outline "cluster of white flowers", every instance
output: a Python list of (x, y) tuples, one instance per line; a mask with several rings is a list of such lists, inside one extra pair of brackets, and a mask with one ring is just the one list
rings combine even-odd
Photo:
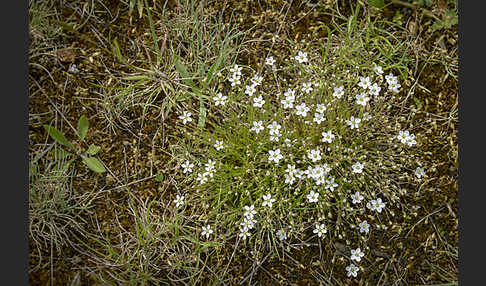
[(230, 71), (231, 75), (228, 80), (231, 82), (231, 86), (235, 86), (241, 84), (241, 75), (242, 77), (241, 69), (243, 69), (236, 64), (235, 63), (234, 67), (230, 68)]
[(401, 142), (402, 143), (407, 145), (411, 147), (412, 146), (416, 145), (415, 135), (410, 133), (407, 129), (406, 131), (399, 131), (399, 135), (397, 137)]
[(245, 240), (246, 238), (250, 236), (250, 230), (254, 228), (256, 221), (255, 217), (253, 216), (257, 213), (255, 209), (254, 205), (249, 206), (245, 204), (244, 209), (245, 211), (243, 216), (243, 220), (240, 224), (240, 232), (239, 236), (243, 239)]
[(209, 178), (213, 178), (215, 171), (215, 166), (216, 162), (210, 159), (209, 159), (207, 163), (205, 165), (205, 172), (201, 173), (198, 173), (196, 180), (201, 184), (208, 182)]

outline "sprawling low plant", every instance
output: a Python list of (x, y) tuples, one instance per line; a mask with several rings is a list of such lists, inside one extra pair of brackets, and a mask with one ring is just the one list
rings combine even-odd
[(220, 74), (220, 83), (207, 95), (212, 99), (205, 103), (209, 110), (205, 127), (197, 126), (193, 119), (197, 114), (197, 109), (186, 106), (179, 118), (179, 124), (185, 132), (184, 141), (174, 152), (179, 164), (178, 173), (182, 187), (174, 200), (173, 206), (183, 212), (195, 208), (200, 215), (198, 231), (202, 240), (229, 241), (239, 247), (248, 247), (257, 260), (269, 252), (278, 255), (294, 242), (302, 245), (316, 243), (328, 250), (347, 244), (348, 251), (342, 253), (343, 270), (348, 277), (355, 277), (371, 255), (368, 243), (377, 231), (381, 232), (391, 228), (396, 211), (406, 209), (399, 199), (404, 184), (415, 183), (426, 176), (418, 156), (422, 136), (414, 134), (414, 127), (407, 117), (414, 113), (401, 107), (408, 94), (401, 85), (408, 78), (404, 61), (394, 62), (394, 52), (382, 47), (377, 49), (380, 43), (353, 27), (354, 23), (350, 20), (347, 31), (329, 38), (327, 44), (316, 44), (291, 51), (289, 56), (278, 59), (278, 55), (269, 55), (254, 69), (235, 64)]

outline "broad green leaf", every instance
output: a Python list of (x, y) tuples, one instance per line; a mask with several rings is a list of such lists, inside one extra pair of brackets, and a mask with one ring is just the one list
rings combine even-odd
[(83, 115), (79, 118), (78, 123), (77, 130), (78, 134), (80, 137), (81, 141), (84, 141), (85, 138), (88, 130), (89, 124), (87, 117)]
[(83, 156), (82, 159), (83, 161), (88, 167), (89, 168), (95, 172), (100, 173), (102, 173), (106, 171), (106, 170), (103, 165), (97, 158), (93, 157), (87, 157)]
[(87, 148), (89, 149), (85, 152), (90, 155), (94, 155), (98, 153), (100, 151), (101, 147), (93, 144), (92, 144)]
[(164, 175), (162, 173), (158, 173), (155, 178), (156, 181), (158, 182), (162, 182), (164, 178)]
[(370, 5), (377, 8), (382, 9), (385, 5), (384, 0), (369, 0), (369, 5)]
[(44, 127), (50, 136), (57, 142), (62, 145), (75, 149), (74, 147), (60, 131), (53, 127), (49, 125), (44, 125)]

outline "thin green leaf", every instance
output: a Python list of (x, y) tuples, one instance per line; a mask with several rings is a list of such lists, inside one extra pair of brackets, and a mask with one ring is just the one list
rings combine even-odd
[(83, 115), (79, 118), (78, 123), (77, 130), (78, 134), (80, 137), (81, 141), (84, 141), (85, 138), (88, 130), (89, 124), (88, 119)]
[(206, 118), (207, 114), (206, 109), (202, 100), (200, 100), (200, 109), (198, 123), (198, 127), (203, 128), (205, 125)]
[(177, 70), (181, 76), (183, 80), (183, 82), (193, 88), (195, 87), (194, 82), (193, 82), (189, 73), (186, 68), (181, 62), (178, 56), (176, 55), (174, 55), (174, 60), (175, 66)]
[(93, 171), (98, 173), (102, 173), (106, 171), (106, 170), (103, 165), (97, 158), (93, 157), (87, 157), (83, 156), (82, 159), (85, 164)]

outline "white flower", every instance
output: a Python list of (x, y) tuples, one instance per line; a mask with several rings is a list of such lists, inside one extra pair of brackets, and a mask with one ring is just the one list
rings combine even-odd
[(269, 129), (269, 133), (272, 135), (280, 134), (279, 133), (279, 131), (281, 127), (281, 125), (280, 125), (275, 121), (274, 121), (266, 127)]
[(200, 184), (203, 184), (207, 182), (208, 181), (208, 177), (209, 173), (207, 172), (203, 172), (205, 173), (199, 173), (197, 176), (196, 180), (200, 182)]
[(183, 122), (183, 124), (186, 124), (188, 122), (192, 122), (192, 118), (191, 117), (192, 113), (187, 111), (184, 111), (182, 115), (179, 116), (179, 120), (180, 118)]
[(401, 143), (404, 143), (405, 144), (410, 134), (409, 131), (399, 131), (399, 136), (398, 134), (397, 139), (401, 141)]
[(412, 134), (406, 138), (406, 144), (411, 147), (411, 146), (416, 145), (415, 135)]
[(383, 200), (380, 198), (376, 199), (378, 200), (370, 200), (372, 201), (367, 203), (367, 207), (372, 210), (376, 210), (379, 213), (381, 213), (382, 209), (384, 208), (386, 203), (381, 201)]
[(257, 134), (264, 129), (263, 124), (263, 122), (261, 121), (253, 121), (253, 127), (249, 130), (256, 132)]
[(366, 106), (367, 102), (371, 99), (365, 94), (367, 93), (363, 93), (356, 95), (356, 100), (357, 104), (364, 106)]
[(326, 233), (327, 233), (327, 229), (324, 224), (316, 224), (315, 229), (314, 228), (313, 233), (317, 233), (318, 237), (320, 237)]
[(250, 79), (254, 86), (256, 86), (260, 85), (263, 79), (263, 77), (262, 77), (257, 74), (256, 74)]
[(289, 96), (287, 97), (280, 102), (283, 104), (284, 109), (293, 108), (294, 98), (293, 96)]
[(290, 145), (291, 141), (291, 140), (287, 138), (283, 141), (285, 142), (287, 147), (291, 147), (291, 143)]
[(267, 195), (263, 195), (263, 201), (262, 206), (269, 206), (267, 207), (272, 208), (272, 203), (276, 201), (275, 199), (271, 197), (271, 194), (265, 194)]
[(293, 184), (295, 180), (295, 177), (292, 175), (288, 174), (284, 174), (285, 179), (285, 183)]
[(364, 254), (361, 250), (362, 249), (358, 248), (354, 250), (351, 250), (351, 260), (356, 260), (354, 261), (360, 262), (361, 258), (365, 255)]
[(357, 204), (355, 203), (359, 203), (365, 198), (359, 193), (361, 192), (355, 192), (352, 196), (351, 194), (352, 202), (352, 203)]
[(253, 85), (246, 85), (245, 94), (249, 95), (247, 96), (251, 96), (256, 92), (256, 88), (255, 85), (251, 84)]
[(295, 165), (288, 164), (287, 167), (287, 169), (285, 169), (285, 172), (289, 174), (290, 175), (294, 175), (297, 169), (296, 169)]
[(179, 207), (183, 205), (184, 203), (184, 196), (176, 195), (176, 200), (175, 198), (174, 202), (176, 205), (176, 207)]
[(215, 106), (221, 105), (224, 106), (227, 98), (227, 96), (223, 96), (221, 92), (220, 92), (215, 96), (214, 95), (213, 99), (215, 102)]
[(278, 132), (274, 134), (269, 137), (270, 142), (271, 141), (274, 141), (278, 142), (280, 137), (282, 136), (282, 134)]
[(324, 114), (322, 113), (318, 113), (317, 111), (314, 115), (314, 117), (313, 121), (317, 123), (318, 124), (319, 124), (323, 121), (325, 120)]
[(358, 86), (362, 87), (363, 89), (367, 89), (371, 86), (371, 82), (369, 77), (360, 77), (360, 83), (359, 81)]
[(218, 141), (217, 139), (216, 142), (214, 145), (214, 146), (216, 149), (216, 150), (220, 151), (219, 150), (223, 149), (223, 140)]
[(369, 229), (370, 225), (366, 222), (368, 221), (365, 220), (359, 224), (360, 232), (361, 233), (365, 232), (366, 233), (370, 232), (369, 231)]
[(298, 104), (295, 108), (296, 110), (296, 114), (301, 116), (305, 117), (310, 110), (310, 108), (305, 105), (307, 104), (303, 103), (299, 105)]
[(326, 183), (324, 187), (326, 188), (324, 189), (329, 189), (331, 192), (335, 190), (333, 189), (338, 187), (338, 186), (337, 182), (336, 184), (333, 177), (330, 177), (330, 179), (327, 179), (325, 183)]
[(253, 215), (250, 215), (251, 217), (244, 216), (244, 220), (239, 224), (244, 228), (250, 230), (254, 228), (254, 223), (255, 225), (256, 220), (253, 219)]
[(216, 162), (211, 160), (210, 158), (207, 163), (205, 165), (205, 169), (207, 172), (211, 172), (215, 171), (215, 166)]
[(245, 239), (250, 236), (249, 229), (244, 227), (243, 227), (241, 229), (240, 227), (240, 232), (239, 236), (242, 237), (243, 240), (247, 240)]
[(333, 96), (339, 98), (341, 98), (344, 94), (344, 87), (335, 87), (334, 89)]
[(286, 92), (284, 92), (284, 96), (287, 97), (291, 97), (293, 101), (295, 98), (295, 91), (289, 88), (288, 88)]
[(275, 63), (276, 62), (274, 58), (272, 57), (274, 56), (269, 56), (271, 57), (266, 58), (265, 63), (267, 65), (273, 66)]
[(300, 63), (304, 63), (308, 61), (307, 57), (307, 53), (306, 52), (298, 51), (298, 55), (296, 57), (295, 55), (295, 60), (296, 60)]
[(397, 77), (395, 76), (390, 72), (389, 74), (385, 76), (385, 78), (388, 84), (395, 83), (399, 82), (398, 81)]
[(381, 90), (381, 86), (380, 88), (377, 83), (375, 83), (369, 87), (369, 94), (377, 96)]
[(375, 73), (379, 74), (377, 75), (383, 74), (383, 70), (381, 66), (377, 65), (375, 64), (377, 63), (373, 63), (373, 71), (375, 71)]
[(367, 121), (371, 119), (373, 117), (367, 112), (366, 111), (363, 115), (363, 120)]
[(313, 84), (309, 82), (307, 83), (303, 83), (302, 90), (304, 92), (308, 94), (313, 90), (312, 85)]
[(317, 162), (317, 161), (321, 160), (322, 156), (321, 158), (320, 150), (318, 149), (312, 149), (314, 150), (310, 150), (307, 154), (308, 158), (313, 162)]
[(353, 165), (352, 164), (353, 173), (362, 173), (364, 165), (363, 163), (358, 162)]
[(212, 235), (213, 231), (214, 230), (212, 230), (210, 225), (206, 225), (208, 226), (204, 226), (202, 227), (202, 231), (201, 235), (204, 236), (206, 236), (206, 239), (208, 239), (211, 233)]
[(357, 277), (357, 273), (359, 270), (359, 268), (353, 264), (350, 264), (350, 265), (346, 267), (346, 271), (348, 271), (347, 273), (347, 277), (352, 277), (350, 276)]
[(318, 202), (319, 193), (317, 193), (313, 191), (311, 191), (307, 196), (308, 201), (311, 203)]
[(388, 84), (388, 89), (395, 93), (398, 93), (401, 86), (398, 82), (393, 82)]
[(276, 233), (278, 237), (279, 235), (279, 240), (282, 241), (287, 239), (287, 233), (283, 230), (278, 230)]
[(181, 166), (183, 169), (183, 173), (191, 173), (192, 171), (193, 166), (194, 168), (194, 164), (190, 163), (187, 159)]
[(417, 167), (414, 173), (417, 178), (420, 179), (425, 176), (426, 176), (425, 173), (424, 169), (420, 167)]
[(358, 128), (361, 121), (361, 119), (359, 118), (355, 118), (354, 116), (350, 116), (352, 117), (348, 120), (346, 120), (346, 122), (351, 128), (352, 129), (356, 128), (356, 129)]
[(235, 73), (230, 77), (229, 78), (228, 80), (232, 83), (231, 84), (232, 87), (237, 85), (241, 84), (240, 78), (241, 80), (241, 76)]
[(322, 136), (323, 136), (322, 140), (323, 142), (332, 143), (332, 142), (335, 137), (335, 135), (331, 133), (333, 132), (330, 130), (326, 132), (322, 132)]
[(253, 106), (256, 107), (261, 108), (265, 102), (266, 101), (262, 99), (264, 98), (260, 95), (260, 96), (254, 98), (253, 101), (254, 101)]
[(280, 149), (276, 149), (274, 150), (270, 150), (269, 153), (269, 160), (270, 162), (273, 161), (277, 164), (283, 157), (280, 153)]
[(325, 112), (327, 108), (326, 108), (325, 104), (317, 104), (316, 107), (316, 112), (319, 113), (323, 113)]
[(237, 75), (241, 76), (241, 73), (242, 67), (239, 67), (236, 63), (231, 69), (230, 67), (230, 72)]
[(245, 205), (244, 207), (245, 213), (244, 211), (244, 216), (247, 218), (252, 219), (255, 214), (257, 213), (254, 209), (254, 205), (248, 206), (249, 205)]

